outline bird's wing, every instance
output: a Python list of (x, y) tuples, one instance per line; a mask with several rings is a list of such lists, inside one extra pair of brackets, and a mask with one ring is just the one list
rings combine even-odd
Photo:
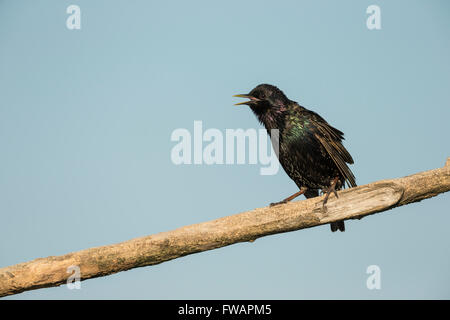
[(339, 171), (350, 186), (355, 187), (356, 183), (354, 175), (347, 165), (354, 163), (353, 159), (341, 142), (344, 138), (342, 132), (328, 124), (324, 119), (314, 112), (307, 110), (311, 113), (310, 119), (312, 119), (311, 124), (313, 128), (313, 136), (319, 141), (336, 165)]

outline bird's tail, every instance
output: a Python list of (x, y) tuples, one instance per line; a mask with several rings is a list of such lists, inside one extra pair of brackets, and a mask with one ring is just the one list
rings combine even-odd
[[(331, 231), (334, 232), (338, 230), (342, 232), (346, 231), (345, 230), (345, 225), (343, 219), (342, 221), (338, 221), (330, 223)], [(319, 190), (309, 189), (305, 192), (305, 196), (306, 198), (310, 198), (317, 197), (319, 194)]]
[(342, 232), (346, 231), (345, 230), (345, 225), (343, 220), (339, 221), (338, 221), (330, 223), (331, 231), (334, 232), (338, 230)]

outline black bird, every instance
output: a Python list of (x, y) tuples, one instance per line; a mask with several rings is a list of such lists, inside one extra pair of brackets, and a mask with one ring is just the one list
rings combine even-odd
[[(296, 102), (288, 99), (282, 91), (273, 85), (262, 84), (255, 87), (249, 94), (240, 94), (234, 96), (250, 99), (235, 105), (248, 105), (267, 130), (268, 134), (271, 135), (271, 129), (279, 129), (279, 151), (278, 158), (287, 175), (296, 183), (300, 191), (285, 199), (272, 205), (276, 205), (288, 202), (302, 194), (307, 198), (319, 196), (319, 190), (325, 193), (324, 207), (331, 192), (338, 198), (336, 190), (340, 190), (346, 184), (351, 187), (356, 187), (355, 177), (346, 164), (353, 164), (352, 157), (342, 144), (344, 133), (329, 124), (318, 114), (301, 106)], [(330, 224), (333, 232), (337, 230), (345, 231), (344, 221), (338, 221)]]

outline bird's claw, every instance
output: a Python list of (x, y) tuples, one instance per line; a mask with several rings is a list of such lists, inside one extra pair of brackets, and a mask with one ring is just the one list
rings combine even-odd
[(321, 192), (324, 193), (325, 193), (325, 198), (323, 202), (323, 208), (326, 212), (326, 206), (325, 206), (328, 200), (330, 194), (332, 193), (337, 197), (335, 198), (339, 198), (336, 188), (336, 185), (341, 182), (338, 181), (336, 177), (336, 179), (334, 179), (330, 185), (330, 187), (324, 192), (322, 189)]
[(337, 191), (334, 189), (333, 188), (333, 192), (337, 199), (338, 198), (339, 198)]
[(288, 202), (285, 200), (277, 202), (273, 203), (270, 203), (270, 207), (276, 206), (278, 205), (285, 204)]

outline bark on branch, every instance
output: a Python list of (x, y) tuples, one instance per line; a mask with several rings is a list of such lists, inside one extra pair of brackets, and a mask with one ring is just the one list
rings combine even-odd
[(380, 181), (339, 192), (339, 200), (332, 195), (327, 204), (326, 213), (322, 207), (323, 197), (298, 201), (279, 206), (260, 208), (207, 222), (186, 226), (170, 231), (134, 239), (116, 244), (87, 249), (63, 255), (37, 259), (0, 269), (0, 297), (19, 293), (24, 291), (65, 284), (70, 274), (67, 269), (72, 266), (79, 266), (81, 280), (105, 276), (134, 268), (157, 264), (180, 257), (198, 252), (209, 250), (241, 242), (251, 241), (264, 236), (307, 228), (345, 219), (355, 219), (432, 197), (450, 190), (450, 157), (444, 167), (400, 178)]

